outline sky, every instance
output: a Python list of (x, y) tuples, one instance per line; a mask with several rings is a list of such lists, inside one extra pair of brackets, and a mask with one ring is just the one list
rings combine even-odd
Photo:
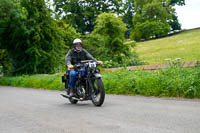
[(178, 6), (174, 7), (176, 8), (177, 15), (179, 20), (179, 23), (181, 23), (182, 27), (182, 29), (190, 29), (200, 27), (200, 0), (185, 0), (185, 4), (187, 5), (183, 6)]

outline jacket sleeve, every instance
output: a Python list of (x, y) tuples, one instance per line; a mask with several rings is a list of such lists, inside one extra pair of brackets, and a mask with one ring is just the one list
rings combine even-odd
[(86, 52), (86, 56), (89, 60), (93, 60), (97, 62), (97, 60), (88, 52), (84, 49), (85, 54)]
[(71, 59), (72, 59), (71, 55), (71, 51), (70, 49), (66, 55), (65, 60), (66, 65), (71, 65)]

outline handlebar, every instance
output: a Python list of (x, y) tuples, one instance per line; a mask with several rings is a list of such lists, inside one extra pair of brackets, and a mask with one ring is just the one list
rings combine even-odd
[(85, 63), (94, 62), (94, 60), (85, 60), (81, 61), (81, 63)]
[(84, 60), (82, 61), (78, 64), (73, 65), (73, 68), (71, 69), (77, 69), (81, 67), (85, 67), (89, 66), (90, 61), (91, 62), (95, 62), (97, 66), (98, 65), (102, 65), (100, 64), (96, 61), (92, 60)]

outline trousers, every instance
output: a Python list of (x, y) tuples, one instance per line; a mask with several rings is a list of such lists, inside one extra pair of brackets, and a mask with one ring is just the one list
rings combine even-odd
[(75, 88), (76, 78), (77, 74), (81, 74), (81, 76), (86, 76), (87, 74), (86, 69), (85, 68), (81, 68), (76, 71), (77, 70), (70, 70), (69, 75), (69, 87), (70, 89), (74, 89)]

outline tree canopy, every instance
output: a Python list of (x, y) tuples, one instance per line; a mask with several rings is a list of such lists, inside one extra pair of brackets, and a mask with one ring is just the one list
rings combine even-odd
[(91, 32), (93, 29), (95, 24), (95, 20), (97, 16), (101, 13), (106, 12), (114, 12), (118, 14), (119, 14), (122, 12), (121, 8), (122, 4), (122, 0), (106, 0), (108, 1), (102, 0), (97, 0), (99, 1), (93, 0), (54, 0), (56, 8), (56, 12), (59, 14), (64, 14), (63, 17), (66, 21), (66, 22), (70, 24), (74, 27), (76, 28), (76, 30), (82, 33), (87, 32)]
[(7, 50), (9, 57), (10, 70), (10, 74), (35, 73), (51, 73), (55, 72), (57, 68), (62, 62), (62, 55), (63, 57), (65, 47), (63, 38), (63, 34), (60, 30), (55, 20), (51, 16), (51, 12), (46, 6), (44, 0), (1, 0), (0, 7), (0, 16), (1, 16), (0, 27), (2, 27), (0, 33), (0, 41), (1, 47)]
[(170, 5), (174, 6), (175, 5), (181, 5), (179, 6), (185, 5), (185, 0), (170, 0)]
[[(151, 38), (155, 38), (166, 35), (174, 28), (174, 29), (178, 28), (173, 25), (175, 21), (177, 22), (176, 18), (172, 18), (176, 16), (174, 16), (175, 11), (170, 4), (170, 3), (165, 0), (135, 0), (135, 9), (136, 13), (133, 17), (133, 27), (132, 36), (135, 40), (139, 40), (143, 39), (145, 40)], [(170, 24), (174, 26), (172, 28), (170, 25)]]
[(124, 35), (126, 30), (126, 26), (123, 22), (121, 17), (115, 14), (111, 13), (103, 13), (99, 15), (96, 20), (96, 24), (94, 30), (88, 37), (86, 40), (86, 43), (90, 44), (89, 47), (89, 48), (93, 49), (90, 51), (94, 51), (93, 55), (97, 54), (100, 59), (106, 61), (110, 60), (118, 64), (122, 64), (122, 65), (134, 63), (131, 60), (137, 56), (132, 54), (134, 54), (131, 49), (133, 47), (134, 43), (130, 44), (126, 44), (124, 43), (125, 39)]

